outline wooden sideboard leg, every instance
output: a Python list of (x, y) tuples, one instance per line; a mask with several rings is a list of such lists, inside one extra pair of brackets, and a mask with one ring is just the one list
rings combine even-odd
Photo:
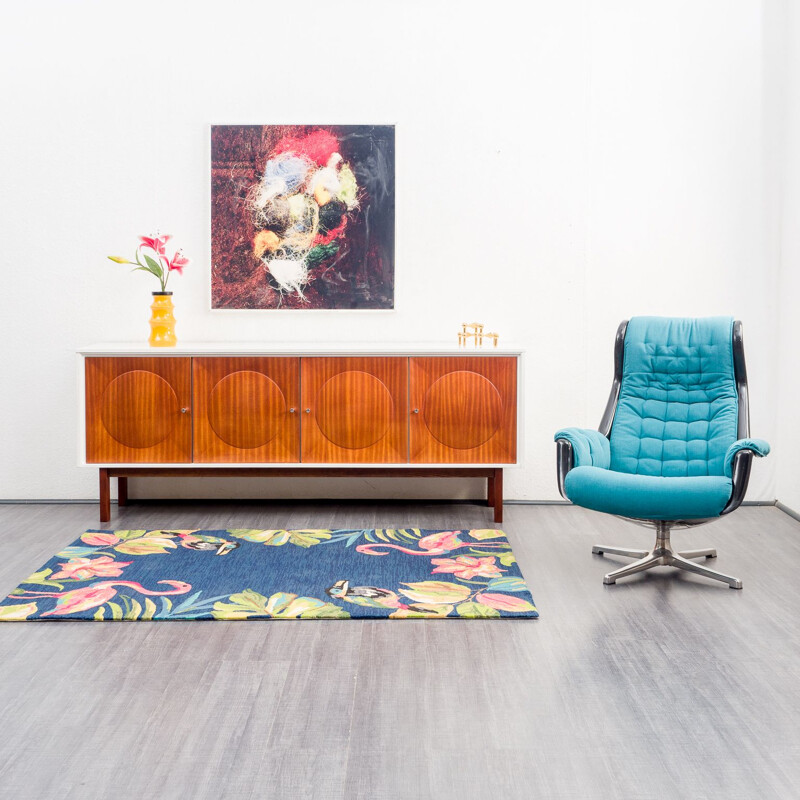
[(487, 505), (490, 507), (494, 507), (494, 493), (495, 489), (494, 484), (494, 476), (487, 477)]
[(108, 469), (99, 468), (99, 494), (100, 516), (100, 521), (105, 522), (109, 521), (111, 517), (110, 506), (110, 481)]
[(120, 476), (117, 481), (118, 485), (118, 506), (123, 506), (127, 505), (128, 499), (128, 477)]
[(493, 480), (493, 498), (492, 496), (494, 511), (494, 522), (498, 523), (502, 523), (503, 519), (503, 469), (496, 469)]

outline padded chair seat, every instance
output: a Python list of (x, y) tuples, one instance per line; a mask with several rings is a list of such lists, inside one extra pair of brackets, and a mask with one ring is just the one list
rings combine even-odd
[(575, 504), (602, 512), (641, 519), (670, 520), (698, 519), (719, 516), (732, 494), (732, 480), (723, 476), (666, 477), (632, 474), (588, 466), (580, 466), (568, 471), (565, 481), (565, 490), (568, 498)]

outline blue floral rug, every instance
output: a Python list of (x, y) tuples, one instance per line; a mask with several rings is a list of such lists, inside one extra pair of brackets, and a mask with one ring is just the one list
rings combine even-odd
[(327, 530), (233, 530), (91, 530), (60, 552), (0, 602), (0, 621), (75, 620), (195, 620), (405, 618), (533, 618), (539, 616), (504, 532), (496, 529), (435, 531), (419, 529)]

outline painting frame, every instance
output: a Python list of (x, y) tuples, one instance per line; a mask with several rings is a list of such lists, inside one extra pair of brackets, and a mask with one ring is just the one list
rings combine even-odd
[(210, 129), (211, 204), (210, 213), (211, 266), (209, 280), (209, 298), (211, 311), (329, 311), (389, 312), (396, 311), (395, 124), (268, 124), (211, 124)]

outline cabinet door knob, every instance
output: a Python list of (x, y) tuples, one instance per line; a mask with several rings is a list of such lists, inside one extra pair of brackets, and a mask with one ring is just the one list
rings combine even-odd
[(306, 408), (305, 411), (306, 414), (310, 414), (311, 413), (311, 409), (310, 408)]
[(288, 410), (290, 414), (294, 414), (296, 410), (294, 407), (292, 407)]
[(190, 409), (187, 407), (183, 407), (179, 410), (182, 414), (186, 414), (189, 413)]
[(414, 408), (413, 411), (414, 414), (419, 414), (419, 410), (418, 408)]

